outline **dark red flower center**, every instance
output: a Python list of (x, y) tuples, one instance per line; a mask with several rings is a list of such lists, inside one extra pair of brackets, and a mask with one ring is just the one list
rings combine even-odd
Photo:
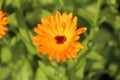
[(64, 36), (56, 36), (55, 39), (57, 44), (62, 44), (66, 41), (66, 37)]

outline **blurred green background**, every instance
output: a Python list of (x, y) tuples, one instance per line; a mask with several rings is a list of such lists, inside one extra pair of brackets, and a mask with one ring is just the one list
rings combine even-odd
[[(120, 80), (120, 0), (0, 0), (0, 3), (1, 9), (7, 12), (7, 16), (9, 20), (9, 22), (8, 26), (9, 30), (7, 34), (4, 38), (0, 40), (0, 80)], [(40, 18), (42, 17), (46, 17), (50, 14), (54, 15), (56, 11), (65, 12), (67, 13), (72, 12), (74, 16), (78, 16), (78, 27), (81, 27), (86, 26), (88, 29), (86, 33), (82, 35), (81, 36), (80, 42), (84, 44), (85, 48), (79, 52), (78, 53), (78, 58), (76, 59), (68, 59), (66, 63), (60, 62), (62, 63), (58, 63), (54, 60), (50, 61), (46, 58), (49, 56), (44, 56), (37, 52), (36, 51), (36, 47), (31, 43), (33, 42), (32, 37), (32, 36), (36, 34), (33, 32), (33, 28), (39, 23), (40, 23)]]

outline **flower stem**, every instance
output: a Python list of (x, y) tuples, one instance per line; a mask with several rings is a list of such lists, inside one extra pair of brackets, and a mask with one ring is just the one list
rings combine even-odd
[[(83, 43), (84, 43), (85, 46), (87, 46), (90, 41), (92, 41), (93, 38), (97, 31), (95, 30), (98, 29), (98, 23), (97, 25), (100, 11), (100, 8), (102, 0), (98, 0), (97, 3), (97, 12), (94, 19), (93, 24), (91, 24), (91, 27), (90, 32), (86, 39), (85, 39)], [(78, 58), (79, 56), (78, 61), (80, 61), (82, 57), (86, 57), (86, 56), (90, 51), (91, 49), (92, 51), (92, 46), (93, 44), (88, 47), (90, 48), (87, 47), (79, 53)]]

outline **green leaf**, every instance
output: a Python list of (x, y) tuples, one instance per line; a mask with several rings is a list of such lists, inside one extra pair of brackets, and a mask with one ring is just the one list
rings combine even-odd
[(73, 80), (80, 80), (78, 79), (83, 80), (84, 76), (84, 71), (86, 64), (86, 58), (82, 58), (80, 61), (76, 62), (78, 60), (70, 60), (68, 64), (68, 69), (67, 74), (68, 80), (70, 79)]
[(36, 73), (36, 74), (35, 78), (36, 76), (35, 80), (41, 80), (39, 79), (44, 80), (48, 80), (48, 79), (44, 72), (39, 68)]
[(12, 57), (12, 54), (10, 48), (6, 46), (5, 46), (1, 48), (1, 60), (3, 63), (7, 63), (11, 61)]
[(100, 55), (100, 54), (95, 51), (91, 51), (87, 56), (87, 58), (94, 60), (100, 60), (104, 58)]
[[(37, 63), (39, 64), (39, 68), (38, 68), (36, 76), (36, 80), (40, 80), (38, 79), (45, 80), (59, 80), (64, 79), (62, 80), (67, 80), (67, 78), (65, 74), (65, 67), (60, 66), (52, 63), (50, 66), (50, 64), (46, 64), (40, 61)], [(53, 64), (53, 65), (52, 66), (52, 64)]]
[(18, 9), (16, 13), (16, 17), (18, 24), (18, 28), (20, 32), (20, 34), (22, 37), (24, 39), (28, 42), (32, 41), (30, 40), (28, 32), (29, 30), (25, 22), (24, 18), (22, 14), (22, 11), (18, 11)]
[(51, 75), (50, 66), (49, 65), (45, 65), (43, 62), (39, 61), (39, 64), (40, 68), (43, 72), (43, 74), (44, 72), (46, 76), (47, 76)]
[(0, 11), (1, 9), (1, 5), (2, 7), (3, 0), (1, 0), (0, 3)]
[[(99, 30), (95, 35), (93, 38), (93, 48), (91, 49), (100, 51), (102, 51), (100, 50), (104, 48), (106, 43), (113, 39), (111, 34), (107, 29), (103, 28), (99, 28)], [(101, 27), (105, 27), (107, 26), (103, 26)]]
[(83, 80), (84, 76), (84, 72), (86, 64), (86, 59), (82, 59), (79, 64), (78, 66), (77, 64), (77, 68), (76, 75), (79, 79)]
[(16, 46), (14, 45), (18, 43), (17, 42), (21, 39), (20, 38), (19, 36), (14, 36), (16, 37), (11, 38), (10, 42), (10, 46)]
[(36, 24), (40, 23), (40, 19), (41, 17), (45, 17), (49, 15), (50, 13), (50, 12), (44, 9), (38, 8), (26, 14), (25, 18), (28, 23), (33, 26), (35, 25), (38, 26)]
[(78, 15), (82, 17), (88, 21), (89, 23), (89, 24), (93, 25), (95, 23), (93, 23), (96, 13), (96, 5), (97, 7), (96, 3), (93, 3), (89, 5), (84, 7), (85, 8), (79, 8), (77, 14), (78, 12)]
[(4, 67), (0, 66), (0, 80), (7, 80), (8, 79), (10, 74), (11, 74), (11, 72), (10, 68), (9, 68), (5, 66)]
[(10, 25), (12, 27), (16, 27), (17, 26), (17, 22), (16, 18), (15, 13), (8, 15), (9, 26)]
[(54, 3), (54, 0), (40, 0), (39, 2), (43, 5), (48, 5)]
[(85, 10), (80, 8), (79, 10), (78, 8), (78, 15), (82, 17), (86, 20), (91, 24), (93, 24), (93, 17), (89, 15), (89, 12)]
[[(40, 66), (37, 71), (36, 78), (35, 80), (40, 80), (38, 79), (44, 80), (48, 80), (48, 75), (51, 79), (52, 75), (52, 73), (51, 73), (49, 65), (45, 65), (43, 62), (39, 61), (39, 66)], [(49, 80), (51, 80), (50, 78)]]
[[(24, 60), (24, 65), (23, 65), (19, 68), (18, 66), (19, 70), (17, 71), (15, 71), (17, 72), (13, 74), (13, 80), (33, 80), (32, 77), (33, 79), (33, 74), (31, 66), (27, 60)], [(20, 59), (20, 61), (21, 61), (21, 60)], [(18, 71), (19, 71), (19, 72), (18, 73)]]
[(119, 25), (120, 21), (120, 15), (116, 15), (115, 18), (115, 20), (113, 22), (113, 28), (114, 26), (116, 30), (120, 30), (120, 23)]
[(16, 13), (16, 17), (18, 22), (18, 30), (19, 28), (21, 38), (25, 44), (29, 53), (34, 54), (36, 53), (34, 46), (32, 44), (32, 35), (30, 30), (28, 29), (27, 24), (26, 24), (24, 19), (22, 18), (24, 18), (21, 11), (17, 11)]
[(111, 63), (108, 68), (108, 69), (110, 73), (108, 73), (112, 76), (114, 76), (116, 73), (118, 69), (118, 65), (114, 63)]

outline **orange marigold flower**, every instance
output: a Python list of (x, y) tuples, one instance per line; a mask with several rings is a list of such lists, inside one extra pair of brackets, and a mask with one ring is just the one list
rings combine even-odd
[(41, 22), (43, 23), (39, 24), (38, 24), (36, 28), (34, 28), (35, 33), (37, 33), (37, 35), (33, 37), (34, 41), (33, 43), (35, 43), (33, 44), (40, 46), (37, 49), (37, 51), (42, 53), (44, 55), (49, 54), (49, 60), (53, 60), (56, 57), (57, 62), (60, 62), (62, 60), (64, 62), (65, 62), (67, 58), (75, 58), (77, 57), (77, 53), (79, 50), (84, 48), (84, 46), (80, 43), (75, 40), (78, 40), (80, 36), (79, 35), (83, 33), (88, 29), (84, 27), (82, 28), (77, 29), (76, 24), (77, 26), (77, 17), (73, 17), (73, 15), (74, 14), (70, 13), (68, 15), (65, 13), (62, 14), (58, 11), (57, 11), (55, 16), (49, 15), (49, 16), (45, 18), (41, 18)]
[(0, 10), (0, 39), (5, 35), (8, 30), (9, 29), (5, 27), (8, 22), (8, 20), (6, 16), (5, 18), (6, 14), (6, 13)]

